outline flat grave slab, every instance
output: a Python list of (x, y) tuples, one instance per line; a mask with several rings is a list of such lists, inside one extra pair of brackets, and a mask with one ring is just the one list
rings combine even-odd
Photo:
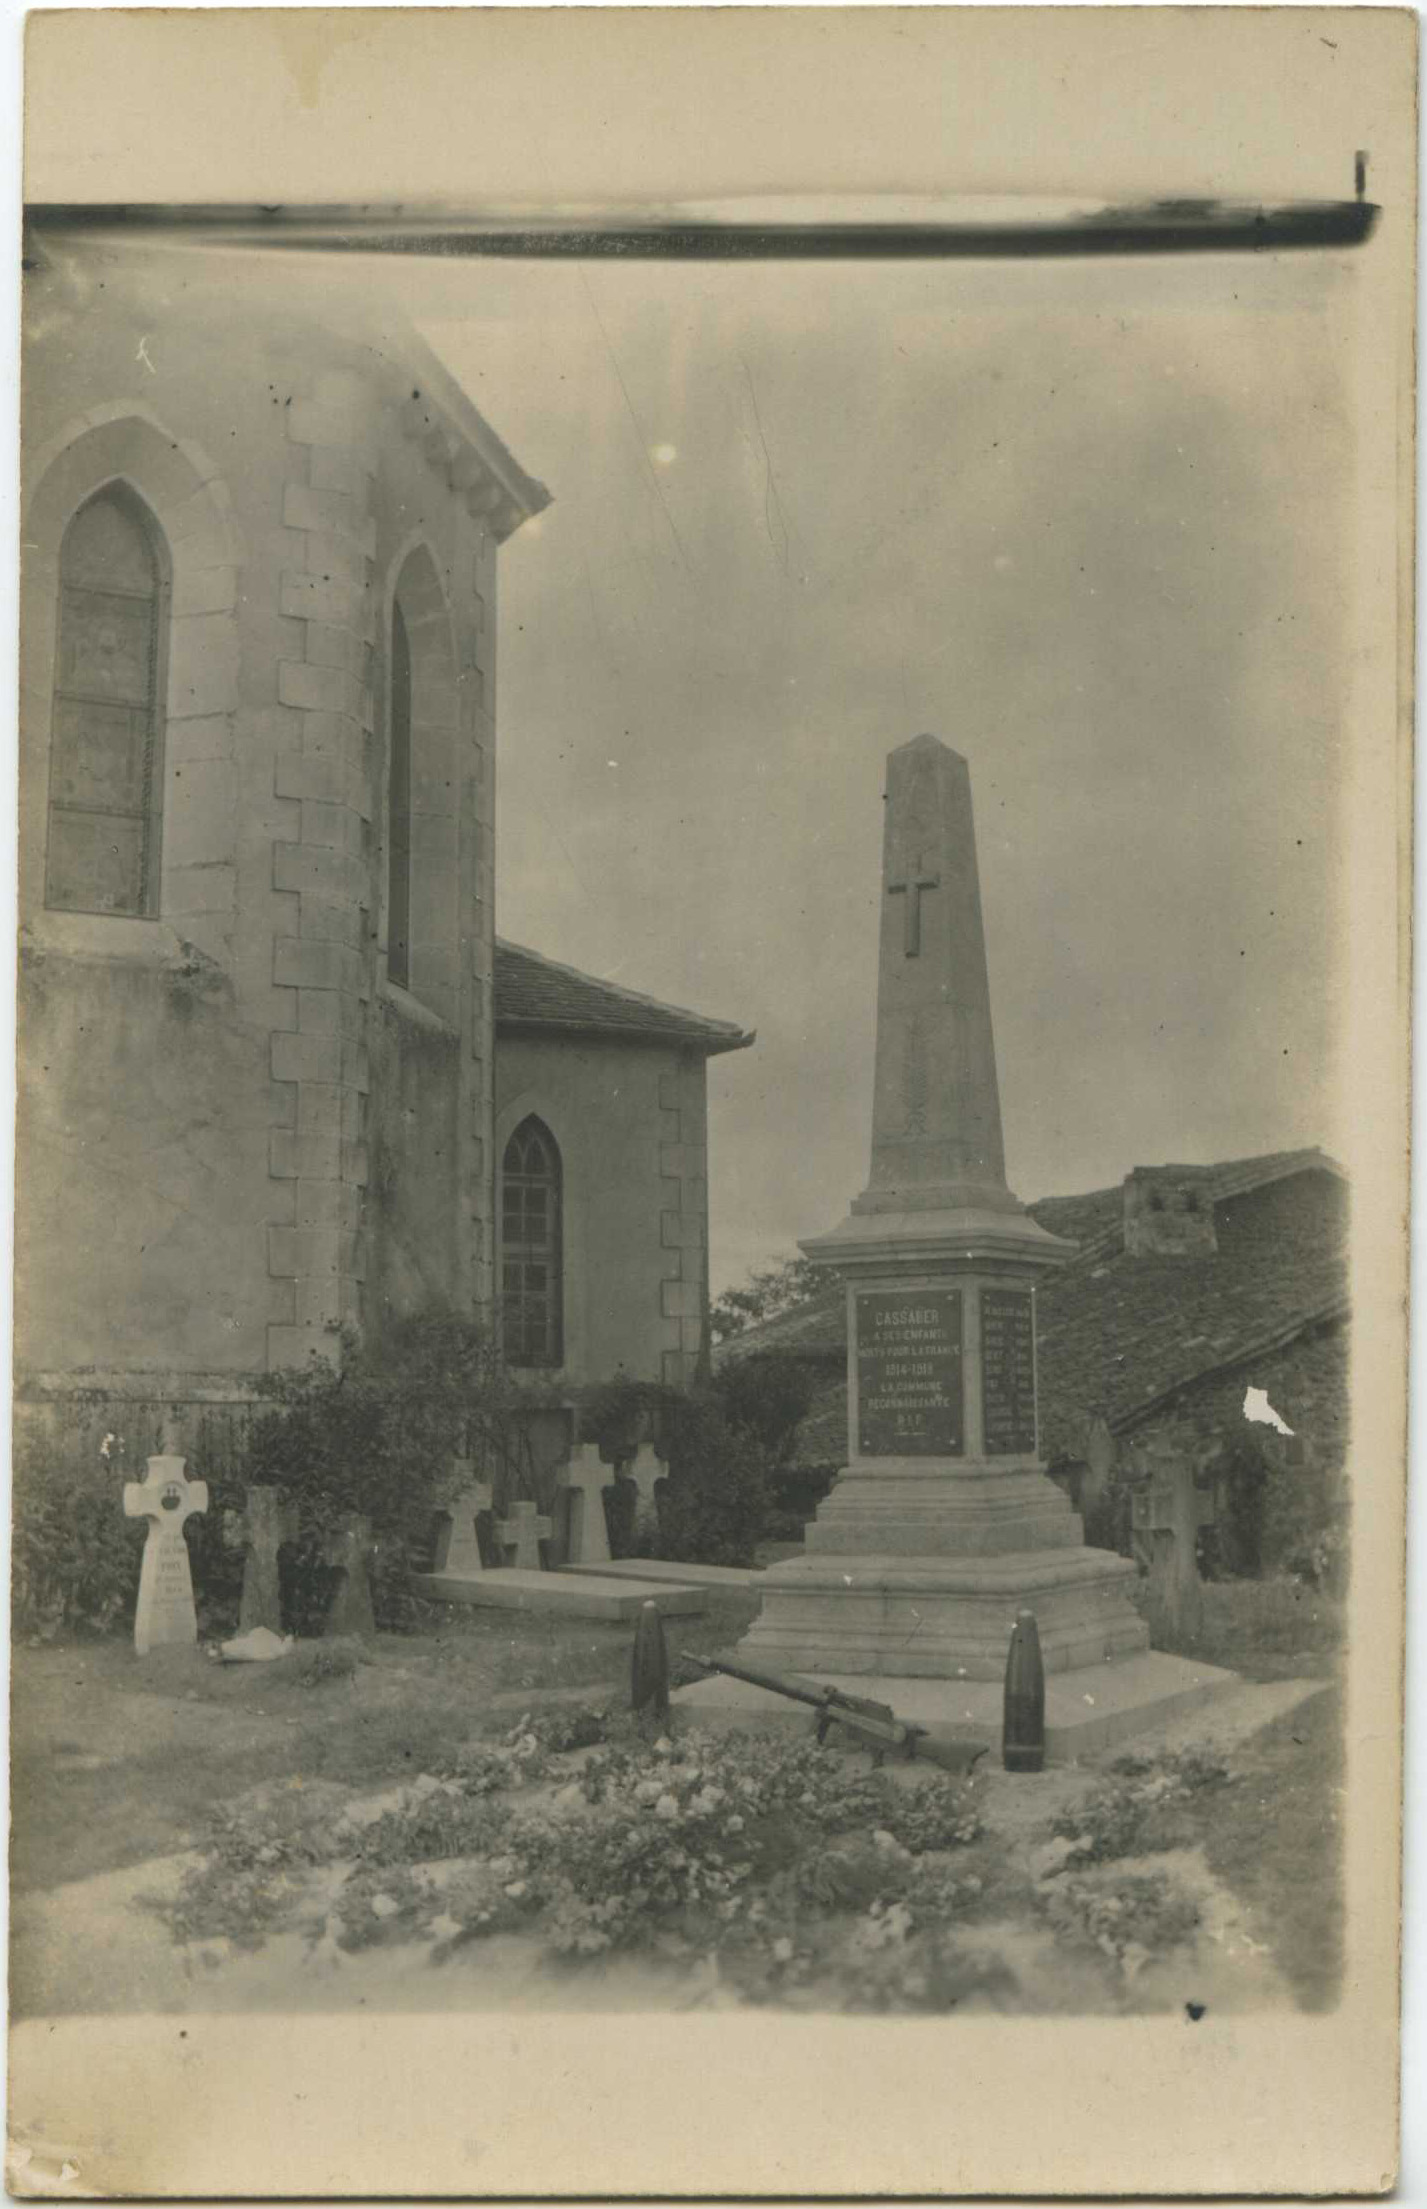
[(603, 1563), (558, 1566), (556, 1571), (625, 1579), (657, 1584), (674, 1583), (710, 1588), (747, 1589), (757, 1587), (763, 1576), (763, 1568), (686, 1564), (653, 1559), (621, 1559)]
[(652, 1600), (663, 1615), (699, 1615), (707, 1608), (707, 1589), (697, 1586), (664, 1584), (563, 1571), (551, 1572), (505, 1566), (469, 1578), (439, 1573), (412, 1575), (412, 1591), (431, 1600), (493, 1608), (548, 1612), (571, 1617), (619, 1621), (636, 1619), (645, 1603)]
[[(1110, 1663), (1046, 1677), (1046, 1759), (1066, 1764), (1147, 1732), (1238, 1683), (1238, 1676), (1221, 1668), (1154, 1651)], [(819, 1673), (815, 1681), (888, 1704), (899, 1719), (946, 1726), (986, 1742), (999, 1753), (1003, 1718), (1002, 1682)], [(670, 1702), (700, 1720), (719, 1725), (765, 1728), (783, 1722), (802, 1732), (812, 1729), (809, 1708), (732, 1678), (714, 1676), (675, 1690)], [(789, 1671), (788, 1677), (801, 1681), (814, 1677)]]

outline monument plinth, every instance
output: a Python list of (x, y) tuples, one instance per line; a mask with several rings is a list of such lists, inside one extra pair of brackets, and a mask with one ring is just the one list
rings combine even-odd
[(808, 1257), (839, 1268), (848, 1283), (849, 1462), (806, 1533), (805, 1554), (765, 1573), (762, 1611), (741, 1646), (749, 1655), (793, 1670), (1001, 1681), (1017, 1612), (1034, 1611), (1048, 1674), (1145, 1652), (1149, 1633), (1129, 1599), (1133, 1563), (1084, 1546), (1081, 1522), (1040, 1459), (1036, 1391), (1035, 1279), (1070, 1256), (1074, 1247), (1041, 1229), (1007, 1187), (968, 767), (956, 753), (924, 734), (888, 756), (872, 1154), (868, 1185), (836, 1230), (801, 1245)]

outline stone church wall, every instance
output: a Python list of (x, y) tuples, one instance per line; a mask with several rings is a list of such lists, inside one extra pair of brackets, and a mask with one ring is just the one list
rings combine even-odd
[(702, 1053), (660, 1043), (553, 1039), (510, 1031), (499, 1038), (496, 1110), (497, 1161), (515, 1127), (531, 1112), (544, 1121), (559, 1146), (562, 1166), (565, 1274), (565, 1363), (559, 1374), (531, 1375), (532, 1385), (572, 1389), (618, 1375), (682, 1386), (692, 1381), (699, 1361), (708, 1303), (706, 1070)]
[[(466, 1303), (491, 1291), (490, 1208), (495, 539), (454, 484), (461, 457), (396, 351), (333, 335), (294, 301), (256, 314), (157, 263), (90, 252), (61, 257), (32, 276), (25, 395), (17, 1364), (42, 1399), (68, 1384), (169, 1397), (240, 1394), (266, 1370), (333, 1353), (340, 1328), (409, 1307), (427, 1292)], [(171, 562), (160, 908), (154, 920), (45, 910), (43, 898), (60, 538), (78, 504), (115, 477), (130, 483), (156, 519)], [(413, 641), (412, 986), (403, 992), (386, 975), (385, 723), (391, 607), (400, 588)], [(374, 1222), (373, 1158), (392, 1209)]]

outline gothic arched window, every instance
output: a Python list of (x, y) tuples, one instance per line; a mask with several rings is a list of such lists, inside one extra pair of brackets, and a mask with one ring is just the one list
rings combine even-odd
[(51, 909), (152, 917), (158, 910), (163, 778), (161, 688), (167, 627), (167, 574), (159, 528), (133, 492), (113, 484), (89, 499), (73, 517), (62, 540), (52, 723), (45, 899)]
[(412, 671), (408, 631), (400, 602), (393, 604), (391, 643), (391, 699), (389, 721), (388, 816), (388, 974), (391, 981), (406, 989), (410, 983)]
[(518, 1366), (558, 1366), (562, 1359), (561, 1167), (558, 1149), (548, 1129), (532, 1115), (510, 1137), (503, 1158), (501, 1236), (503, 1342), (507, 1363)]

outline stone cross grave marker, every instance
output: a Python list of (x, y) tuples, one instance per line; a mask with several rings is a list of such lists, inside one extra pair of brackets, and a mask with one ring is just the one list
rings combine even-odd
[(576, 1447), (562, 1473), (560, 1486), (570, 1492), (570, 1514), (568, 1563), (576, 1566), (602, 1564), (611, 1561), (602, 1490), (612, 1479), (611, 1469), (601, 1460), (597, 1445), (587, 1442)]
[(149, 1456), (143, 1481), (125, 1484), (123, 1501), (126, 1517), (146, 1517), (149, 1522), (143, 1558), (134, 1628), (135, 1650), (141, 1657), (155, 1646), (196, 1644), (197, 1628), (188, 1549), (183, 1530), (189, 1516), (208, 1509), (207, 1484), (186, 1480), (186, 1459), (173, 1455)]
[(667, 1469), (650, 1443), (641, 1443), (623, 1475), (634, 1482), (637, 1491), (634, 1530), (637, 1535), (649, 1535), (657, 1539), (660, 1532), (656, 1496), (656, 1484), (665, 1477)]
[(1149, 1483), (1133, 1495), (1132, 1530), (1148, 1550), (1151, 1612), (1156, 1621), (1175, 1636), (1194, 1635), (1202, 1625), (1203, 1609), (1202, 1586), (1197, 1565), (1197, 1538), (1200, 1530), (1216, 1522), (1214, 1491), (1198, 1487), (1194, 1465), (1187, 1457), (1170, 1462), (1159, 1454), (1152, 1459)]
[(329, 1604), (323, 1630), (325, 1636), (368, 1635), (376, 1632), (370, 1578), (375, 1549), (369, 1517), (353, 1513), (328, 1537), (323, 1550), (323, 1563), (340, 1574)]
[(273, 1486), (255, 1486), (248, 1488), (245, 1507), (237, 1522), (244, 1559), (239, 1625), (240, 1633), (263, 1626), (280, 1635), (282, 1626), (278, 1552), (283, 1545), (297, 1540), (300, 1529), (298, 1507)]
[(498, 1535), (503, 1547), (515, 1551), (511, 1563), (518, 1569), (541, 1570), (540, 1540), (552, 1535), (552, 1522), (548, 1517), (538, 1514), (536, 1504), (528, 1499), (512, 1503), (509, 1516), (498, 1524)]
[(435, 1570), (448, 1576), (473, 1577), (480, 1574), (483, 1568), (476, 1522), (479, 1514), (493, 1509), (493, 1490), (491, 1484), (474, 1480), (472, 1461), (457, 1459), (452, 1462), (451, 1472), (461, 1483), (458, 1490), (443, 1507), (445, 1523), (437, 1539)]

